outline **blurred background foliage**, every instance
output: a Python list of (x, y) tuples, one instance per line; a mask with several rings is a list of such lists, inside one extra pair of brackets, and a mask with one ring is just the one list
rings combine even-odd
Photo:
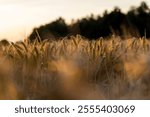
[(133, 36), (138, 37), (146, 36), (148, 39), (150, 36), (150, 9), (148, 5), (144, 2), (143, 2), (137, 7), (131, 7), (129, 11), (127, 13), (123, 13), (120, 8), (116, 7), (115, 7), (113, 11), (109, 12), (106, 9), (101, 17), (100, 15), (97, 16), (91, 14), (91, 16), (76, 20), (77, 21), (74, 20), (73, 19), (71, 24), (67, 24), (63, 18), (61, 17), (57, 19), (58, 20), (52, 22), (33, 29), (33, 31), (29, 36), (29, 38), (31, 41), (36, 39), (37, 37), (37, 32), (38, 32), (41, 39), (48, 39), (52, 38), (56, 39), (70, 35), (74, 35), (79, 34), (89, 39), (96, 39), (100, 37), (107, 37), (113, 34), (119, 35), (123, 37), (122, 38), (129, 36)]

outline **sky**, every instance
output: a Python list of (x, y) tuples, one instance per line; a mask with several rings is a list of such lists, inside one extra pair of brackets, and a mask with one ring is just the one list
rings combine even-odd
[(55, 20), (61, 16), (65, 19), (68, 24), (73, 19), (77, 20), (76, 19), (88, 16), (92, 13), (96, 15), (100, 14), (101, 16), (105, 9), (106, 10), (110, 11), (116, 6), (118, 6), (123, 12), (127, 12), (131, 6), (139, 6), (142, 1), (145, 1), (150, 7), (150, 0), (0, 0), (0, 40), (2, 39), (6, 39), (10, 41), (15, 41), (22, 40), (27, 37), (31, 33), (33, 28), (39, 26), (43, 24), (50, 23), (50, 22)]

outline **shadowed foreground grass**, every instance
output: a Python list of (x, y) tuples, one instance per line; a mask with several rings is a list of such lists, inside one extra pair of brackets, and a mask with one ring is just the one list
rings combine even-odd
[(124, 40), (121, 40), (120, 37), (113, 37), (107, 40), (102, 38), (95, 40), (90, 41), (78, 35), (76, 36), (66, 37), (61, 40), (52, 40), (50, 41), (46, 40), (42, 42), (36, 41), (30, 44), (28, 41), (8, 44), (0, 44), (0, 99), (150, 99), (150, 48), (149, 41), (144, 38), (132, 38)]

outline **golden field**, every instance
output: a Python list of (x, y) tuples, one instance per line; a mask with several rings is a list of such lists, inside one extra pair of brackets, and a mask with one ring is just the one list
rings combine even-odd
[(79, 35), (62, 38), (63, 39), (58, 40), (49, 40), (39, 41), (35, 40), (35, 41), (31, 43), (27, 40), (23, 42), (9, 43), (0, 42), (0, 99), (150, 99), (150, 43), (148, 39), (144, 38), (128, 38), (123, 40), (118, 36), (113, 36), (107, 39), (100, 38), (96, 40), (89, 40)]

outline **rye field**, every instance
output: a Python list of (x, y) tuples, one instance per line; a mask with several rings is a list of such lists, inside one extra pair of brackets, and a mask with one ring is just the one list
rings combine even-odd
[(102, 37), (96, 40), (89, 40), (79, 35), (66, 37), (58, 40), (48, 40), (40, 41), (40, 38), (31, 43), (27, 40), (14, 43), (12, 42), (5, 43), (0, 41), (0, 99), (57, 99), (150, 99), (150, 41), (144, 37), (142, 38), (133, 38), (122, 39), (118, 36), (113, 36), (106, 39), (102, 38)]

